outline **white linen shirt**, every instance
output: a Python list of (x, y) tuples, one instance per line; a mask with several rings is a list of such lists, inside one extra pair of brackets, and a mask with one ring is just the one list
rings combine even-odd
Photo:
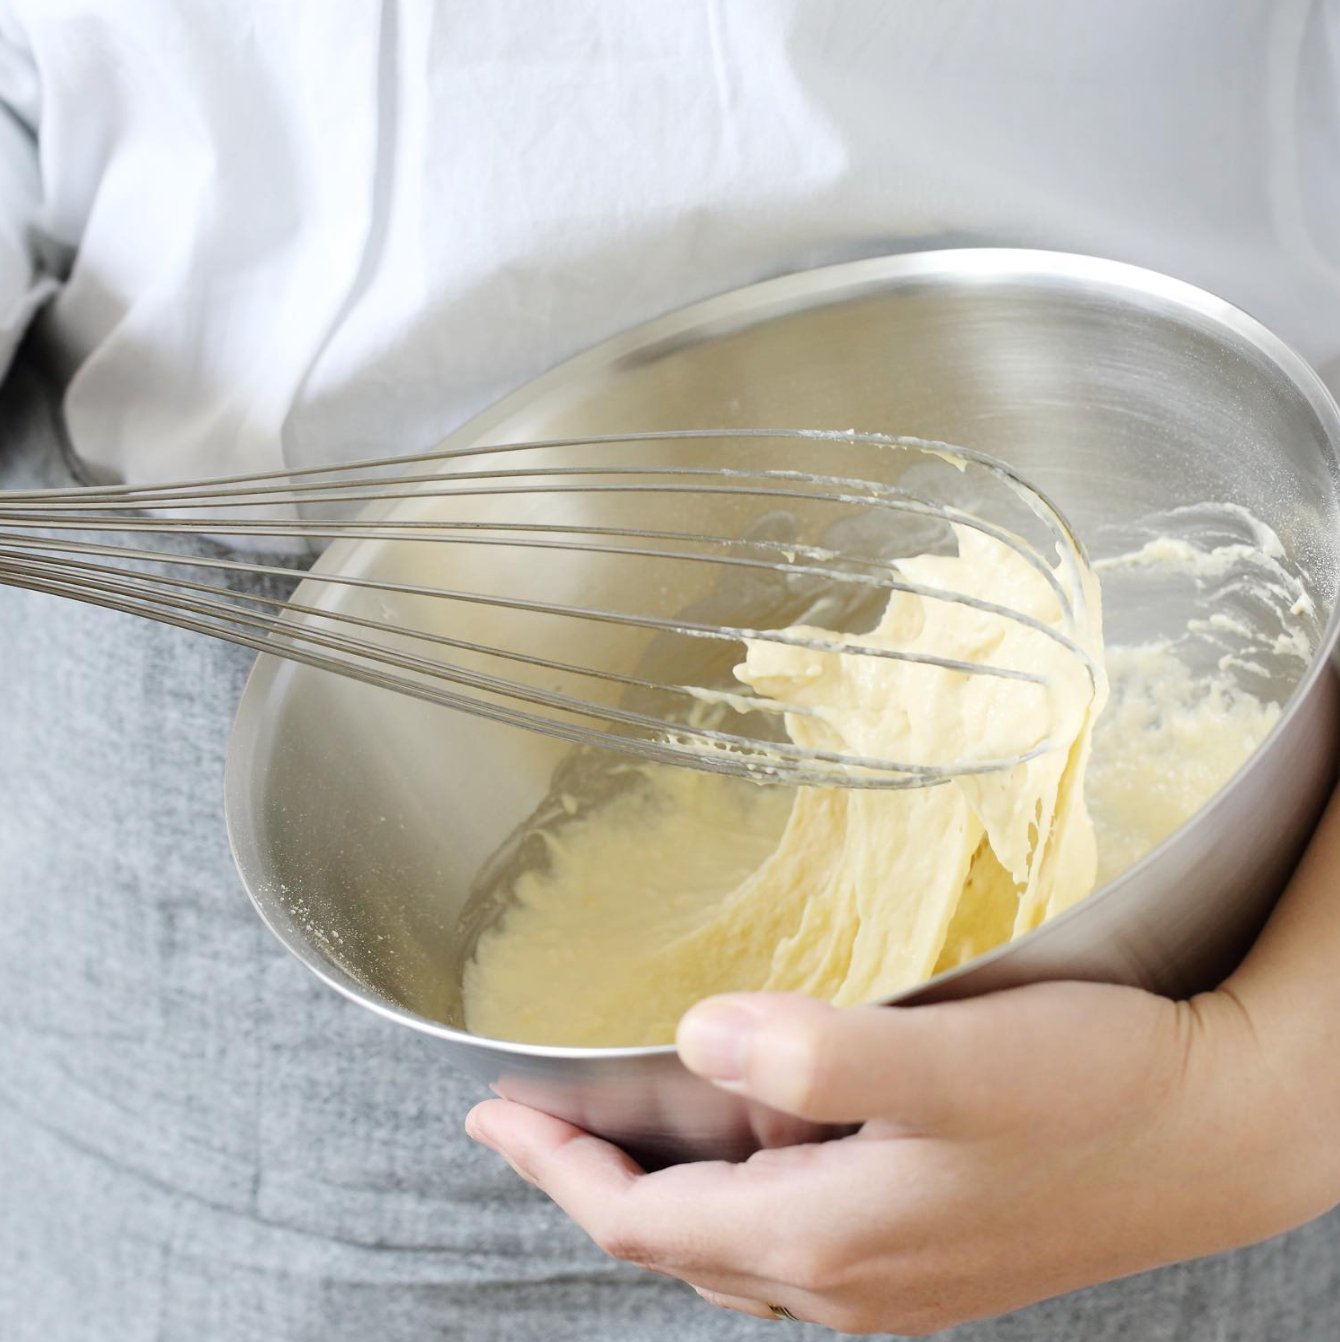
[(65, 418), (77, 452), (100, 475), (140, 482), (421, 449), (525, 379), (622, 328), (714, 292), (797, 268), (914, 247), (984, 243), (1080, 250), (1148, 265), (1203, 285), (1254, 312), (1321, 366), (1340, 356), (1340, 5), (1329, 0), (935, 0), (212, 0), (0, 0), (0, 190), (0, 360), (6, 360), (39, 304), (66, 367)]

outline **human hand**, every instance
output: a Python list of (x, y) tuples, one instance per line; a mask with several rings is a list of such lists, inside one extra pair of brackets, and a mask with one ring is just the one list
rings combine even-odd
[(748, 994), (712, 999), (693, 1008), (682, 1021), (678, 1043), (686, 1065), (723, 1087), (816, 1120), (864, 1125), (843, 1141), (760, 1152), (742, 1164), (698, 1163), (647, 1174), (618, 1149), (559, 1120), (506, 1101), (491, 1100), (471, 1111), (467, 1129), (545, 1191), (611, 1254), (688, 1282), (713, 1303), (766, 1318), (780, 1305), (797, 1317), (848, 1332), (926, 1333), (1111, 1278), (1266, 1238), (1325, 1211), (1340, 1191), (1340, 1162), (1303, 1130), (1303, 1109), (1233, 988), (1179, 1004), (1129, 988), (1063, 982), (1022, 988), (967, 1002), (908, 1008), (835, 1008), (803, 997)]

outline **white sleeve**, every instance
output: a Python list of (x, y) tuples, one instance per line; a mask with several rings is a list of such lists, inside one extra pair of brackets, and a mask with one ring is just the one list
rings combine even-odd
[(35, 126), (38, 102), (37, 77), (30, 57), (19, 41), (8, 14), (0, 8), (0, 377), (8, 368), (14, 352), (34, 314), (56, 286), (54, 280), (44, 274), (35, 249), (34, 232), (42, 199)]

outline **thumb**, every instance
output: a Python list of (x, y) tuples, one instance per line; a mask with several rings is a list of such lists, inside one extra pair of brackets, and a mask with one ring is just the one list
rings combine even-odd
[(818, 1122), (855, 1123), (882, 1118), (919, 1131), (940, 1130), (973, 1113), (1001, 1075), (1000, 1031), (989, 1027), (989, 1017), (965, 1003), (915, 1007), (866, 1006), (839, 1008), (801, 994), (737, 994), (712, 997), (694, 1005), (679, 1022), (676, 1047), (687, 1068), (724, 1089)]

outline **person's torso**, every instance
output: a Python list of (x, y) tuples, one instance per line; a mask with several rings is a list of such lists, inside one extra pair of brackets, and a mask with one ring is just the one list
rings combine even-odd
[(1056, 247), (1136, 261), (1202, 284), (1256, 313), (1320, 364), (1340, 353), (1340, 123), (1329, 44), (1337, 7), (1307, 0), (1089, 6), (1058, 0), (1003, 6), (984, 0), (743, 0), (700, 6), (511, 0), (485, 7), (345, 0), (295, 8), (242, 0), (202, 7), (173, 0), (10, 0), (10, 38), (31, 50), (42, 162), (45, 229), (74, 259), (48, 322), (72, 375), (65, 410), (80, 455), (100, 470), (141, 480), (424, 447), (518, 383), (617, 330), (703, 296), (780, 272), (882, 252), (971, 243)]

